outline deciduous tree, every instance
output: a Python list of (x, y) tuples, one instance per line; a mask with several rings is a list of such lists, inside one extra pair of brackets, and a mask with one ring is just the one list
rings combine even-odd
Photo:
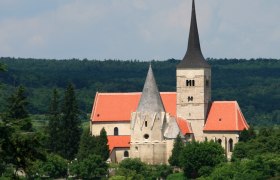
[(198, 142), (193, 141), (186, 144), (186, 145), (183, 149), (182, 153), (180, 154), (181, 164), (183, 168), (185, 176), (189, 178), (196, 178), (200, 176), (199, 172), (202, 168), (205, 169), (213, 168), (217, 165), (221, 163), (226, 161), (226, 158), (224, 154), (224, 150), (219, 144), (212, 141)]
[(80, 161), (81, 160), (76, 160), (71, 163), (70, 167), (70, 171), (71, 175), (77, 176), (78, 178), (89, 179), (101, 179), (105, 177), (108, 173), (107, 174), (108, 167), (107, 163), (104, 161), (103, 161), (101, 157), (97, 155), (89, 155), (88, 157)]

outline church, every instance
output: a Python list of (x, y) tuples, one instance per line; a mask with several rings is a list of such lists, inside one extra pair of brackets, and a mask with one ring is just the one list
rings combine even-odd
[(102, 128), (105, 128), (108, 136), (108, 143), (110, 150), (110, 157), (108, 161), (118, 163), (126, 158), (139, 158), (144, 162), (148, 164), (167, 164), (172, 152), (173, 144), (178, 134), (185, 142), (193, 140), (198, 141), (212, 140), (218, 143), (224, 148), (226, 156), (230, 158), (235, 144), (238, 142), (241, 131), (249, 128), (238, 104), (236, 101), (211, 101), (211, 67), (204, 58), (200, 46), (199, 36), (196, 17), (195, 2), (193, 0), (192, 5), (191, 19), (188, 43), (188, 47), (185, 56), (177, 66), (176, 71), (176, 92), (159, 92), (151, 65), (149, 67), (148, 71), (142, 92), (120, 93), (103, 93), (97, 92), (95, 97), (90, 120), (90, 127), (92, 135), (99, 135)]

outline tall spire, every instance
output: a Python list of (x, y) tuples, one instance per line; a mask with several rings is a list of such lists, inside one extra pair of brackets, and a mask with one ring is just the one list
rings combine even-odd
[(152, 69), (151, 64), (150, 64), (146, 79), (142, 93), (138, 107), (136, 111), (139, 112), (165, 112), (165, 111), (160, 94), (154, 77)]
[(210, 68), (210, 66), (205, 60), (201, 51), (199, 37), (198, 29), (197, 25), (196, 14), (195, 5), (195, 1), (193, 0), (192, 3), (192, 10), (190, 28), (189, 35), (188, 48), (186, 53), (182, 61), (178, 64), (177, 68)]

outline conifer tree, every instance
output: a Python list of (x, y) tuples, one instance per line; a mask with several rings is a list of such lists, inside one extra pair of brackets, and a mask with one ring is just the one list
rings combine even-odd
[(78, 160), (82, 160), (86, 158), (90, 155), (93, 154), (97, 154), (96, 150), (97, 142), (96, 137), (91, 135), (90, 130), (89, 128), (88, 128), (84, 130), (82, 135), (81, 138), (79, 149), (78, 155), (77, 156)]
[(28, 117), (27, 106), (28, 104), (26, 98), (27, 98), (24, 91), (25, 91), (24, 87), (23, 86), (19, 86), (14, 93), (8, 99), (8, 107), (7, 118), (12, 119), (23, 119)]
[(183, 149), (184, 145), (182, 140), (180, 136), (180, 134), (178, 134), (175, 140), (174, 145), (172, 150), (172, 154), (169, 159), (169, 161), (168, 159), (170, 165), (174, 166), (178, 166), (179, 168), (180, 164), (180, 155)]
[(55, 153), (57, 153), (61, 144), (60, 139), (60, 132), (63, 128), (61, 125), (60, 121), (61, 121), (59, 109), (59, 100), (58, 93), (56, 89), (53, 90), (53, 95), (51, 101), (49, 111), (49, 118), (48, 131), (47, 129), (49, 136), (48, 145), (50, 150)]
[(0, 152), (2, 157), (4, 157), (2, 164), (7, 165), (12, 165), (13, 169), (13, 177), (10, 179), (16, 179), (18, 175), (17, 172), (18, 170), (23, 169), (26, 173), (28, 169), (36, 159), (44, 159), (44, 152), (41, 145), (41, 136), (37, 133), (31, 132), (32, 128), (31, 120), (29, 118), (27, 107), (27, 97), (23, 86), (19, 86), (15, 92), (8, 98), (7, 107), (7, 111), (0, 126), (1, 136), (3, 135), (4, 139), (0, 141)]
[(62, 146), (59, 152), (61, 156), (69, 160), (74, 158), (78, 151), (81, 132), (81, 123), (79, 117), (79, 111), (75, 95), (74, 88), (72, 84), (69, 84), (65, 92), (65, 94), (62, 106), (62, 113), (61, 122), (62, 128), (60, 131), (61, 144)]
[(30, 131), (32, 130), (32, 126), (31, 121), (29, 118), (29, 115), (27, 109), (28, 101), (27, 103), (27, 98), (25, 94), (25, 90), (23, 86), (19, 86), (16, 90), (8, 99), (7, 106), (7, 110), (6, 115), (3, 119), (9, 123), (13, 123), (13, 125), (18, 125), (18, 126), (21, 130)]
[(98, 139), (97, 146), (97, 154), (101, 156), (104, 161), (106, 161), (109, 157), (110, 150), (109, 149), (107, 135), (106, 131), (103, 127), (101, 131), (100, 132), (100, 136), (96, 139)]

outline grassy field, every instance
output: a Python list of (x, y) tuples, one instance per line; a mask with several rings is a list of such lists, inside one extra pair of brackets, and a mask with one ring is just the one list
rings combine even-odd
[[(48, 119), (46, 115), (32, 115), (29, 117), (31, 117), (33, 128), (37, 131), (42, 131), (46, 129), (48, 124)], [(83, 129), (89, 128), (89, 119), (83, 119), (81, 125)]]

